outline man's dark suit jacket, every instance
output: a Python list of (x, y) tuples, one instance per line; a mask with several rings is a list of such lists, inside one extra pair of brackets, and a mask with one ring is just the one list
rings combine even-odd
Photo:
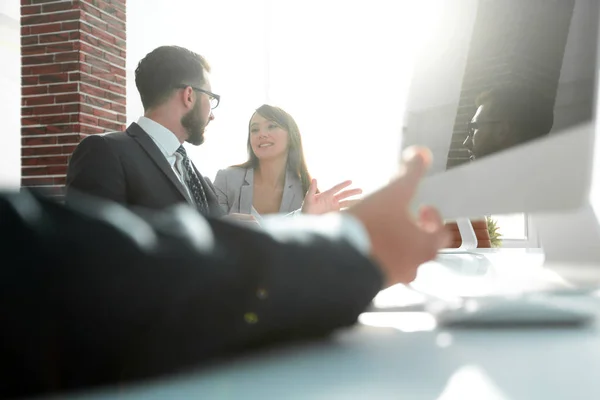
[[(129, 206), (160, 210), (179, 203), (192, 202), (184, 188), (161, 151), (148, 134), (137, 123), (132, 123), (125, 132), (117, 132), (100, 135), (92, 135), (84, 139), (77, 147), (70, 159), (67, 175), (66, 203), (69, 203), (72, 193), (79, 192), (114, 201)], [(223, 216), (213, 185), (196, 170), (201, 179), (212, 216)]]
[(280, 340), (308, 338), (328, 333), (337, 328), (353, 324), (381, 287), (382, 278), (378, 268), (338, 234), (330, 232), (326, 235), (310, 230), (302, 217), (287, 221), (300, 225), (276, 235), (237, 226), (218, 219), (206, 219), (186, 205), (142, 216), (115, 203), (89, 197), (82, 200), (73, 195), (69, 204), (65, 206), (25, 192), (0, 194), (0, 305), (0, 398), (60, 392), (169, 374), (214, 358)]

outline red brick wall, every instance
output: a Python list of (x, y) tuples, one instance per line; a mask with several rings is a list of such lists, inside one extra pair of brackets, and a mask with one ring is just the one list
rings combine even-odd
[(22, 149), (22, 187), (39, 187), (56, 196), (62, 196), (69, 157), (77, 144), (86, 135), (118, 130), (123, 130), (126, 119), (126, 82), (125, 78), (126, 42), (126, 0), (21, 0), (22, 123), (21, 133)]
[(447, 169), (469, 161), (469, 154), (462, 144), (467, 137), (467, 124), (476, 112), (475, 99), (480, 93), (500, 83), (517, 83), (525, 85), (532, 85), (551, 99), (555, 98), (570, 23), (575, 0), (480, 0), (463, 80), (460, 99), (447, 162)]

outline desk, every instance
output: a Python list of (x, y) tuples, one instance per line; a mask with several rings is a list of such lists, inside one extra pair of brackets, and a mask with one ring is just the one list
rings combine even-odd
[(372, 318), (374, 314), (363, 314), (361, 319), (364, 323), (336, 333), (328, 340), (306, 345), (274, 349), (199, 372), (114, 393), (107, 392), (72, 398), (87, 399), (298, 399), (409, 399), (413, 400), (486, 399), (600, 399), (600, 328), (597, 323), (583, 328), (563, 329), (463, 330), (445, 331), (437, 329), (428, 314), (422, 313), (389, 314), (389, 327), (373, 327), (366, 324), (386, 325), (385, 321)]

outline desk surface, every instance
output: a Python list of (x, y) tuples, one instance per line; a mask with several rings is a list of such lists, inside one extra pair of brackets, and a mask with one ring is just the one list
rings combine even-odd
[(582, 328), (442, 330), (435, 327), (435, 322), (429, 314), (418, 312), (363, 314), (358, 326), (337, 333), (328, 340), (307, 345), (274, 349), (210, 369), (173, 379), (115, 392), (107, 392), (77, 397), (88, 399), (187, 399), (192, 398), (215, 399), (347, 399), (353, 398), (392, 399), (404, 398), (413, 400), (426, 399), (600, 399), (600, 327), (598, 323)]

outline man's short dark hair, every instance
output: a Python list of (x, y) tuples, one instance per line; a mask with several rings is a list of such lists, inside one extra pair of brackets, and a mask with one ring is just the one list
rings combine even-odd
[(476, 100), (476, 106), (478, 107), (484, 104), (492, 109), (491, 112), (498, 118), (507, 121), (517, 128), (515, 134), (519, 135), (518, 139), (523, 142), (543, 136), (547, 134), (551, 131), (554, 120), (553, 110), (555, 102), (534, 88), (528, 86), (512, 84), (507, 84), (492, 88), (478, 96)]
[(146, 55), (139, 63), (135, 71), (135, 81), (145, 110), (155, 107), (163, 103), (171, 94), (176, 87), (181, 84), (200, 85), (204, 83), (204, 71), (210, 72), (210, 67), (207, 61), (200, 55), (182, 47), (176, 46), (161, 46)]

